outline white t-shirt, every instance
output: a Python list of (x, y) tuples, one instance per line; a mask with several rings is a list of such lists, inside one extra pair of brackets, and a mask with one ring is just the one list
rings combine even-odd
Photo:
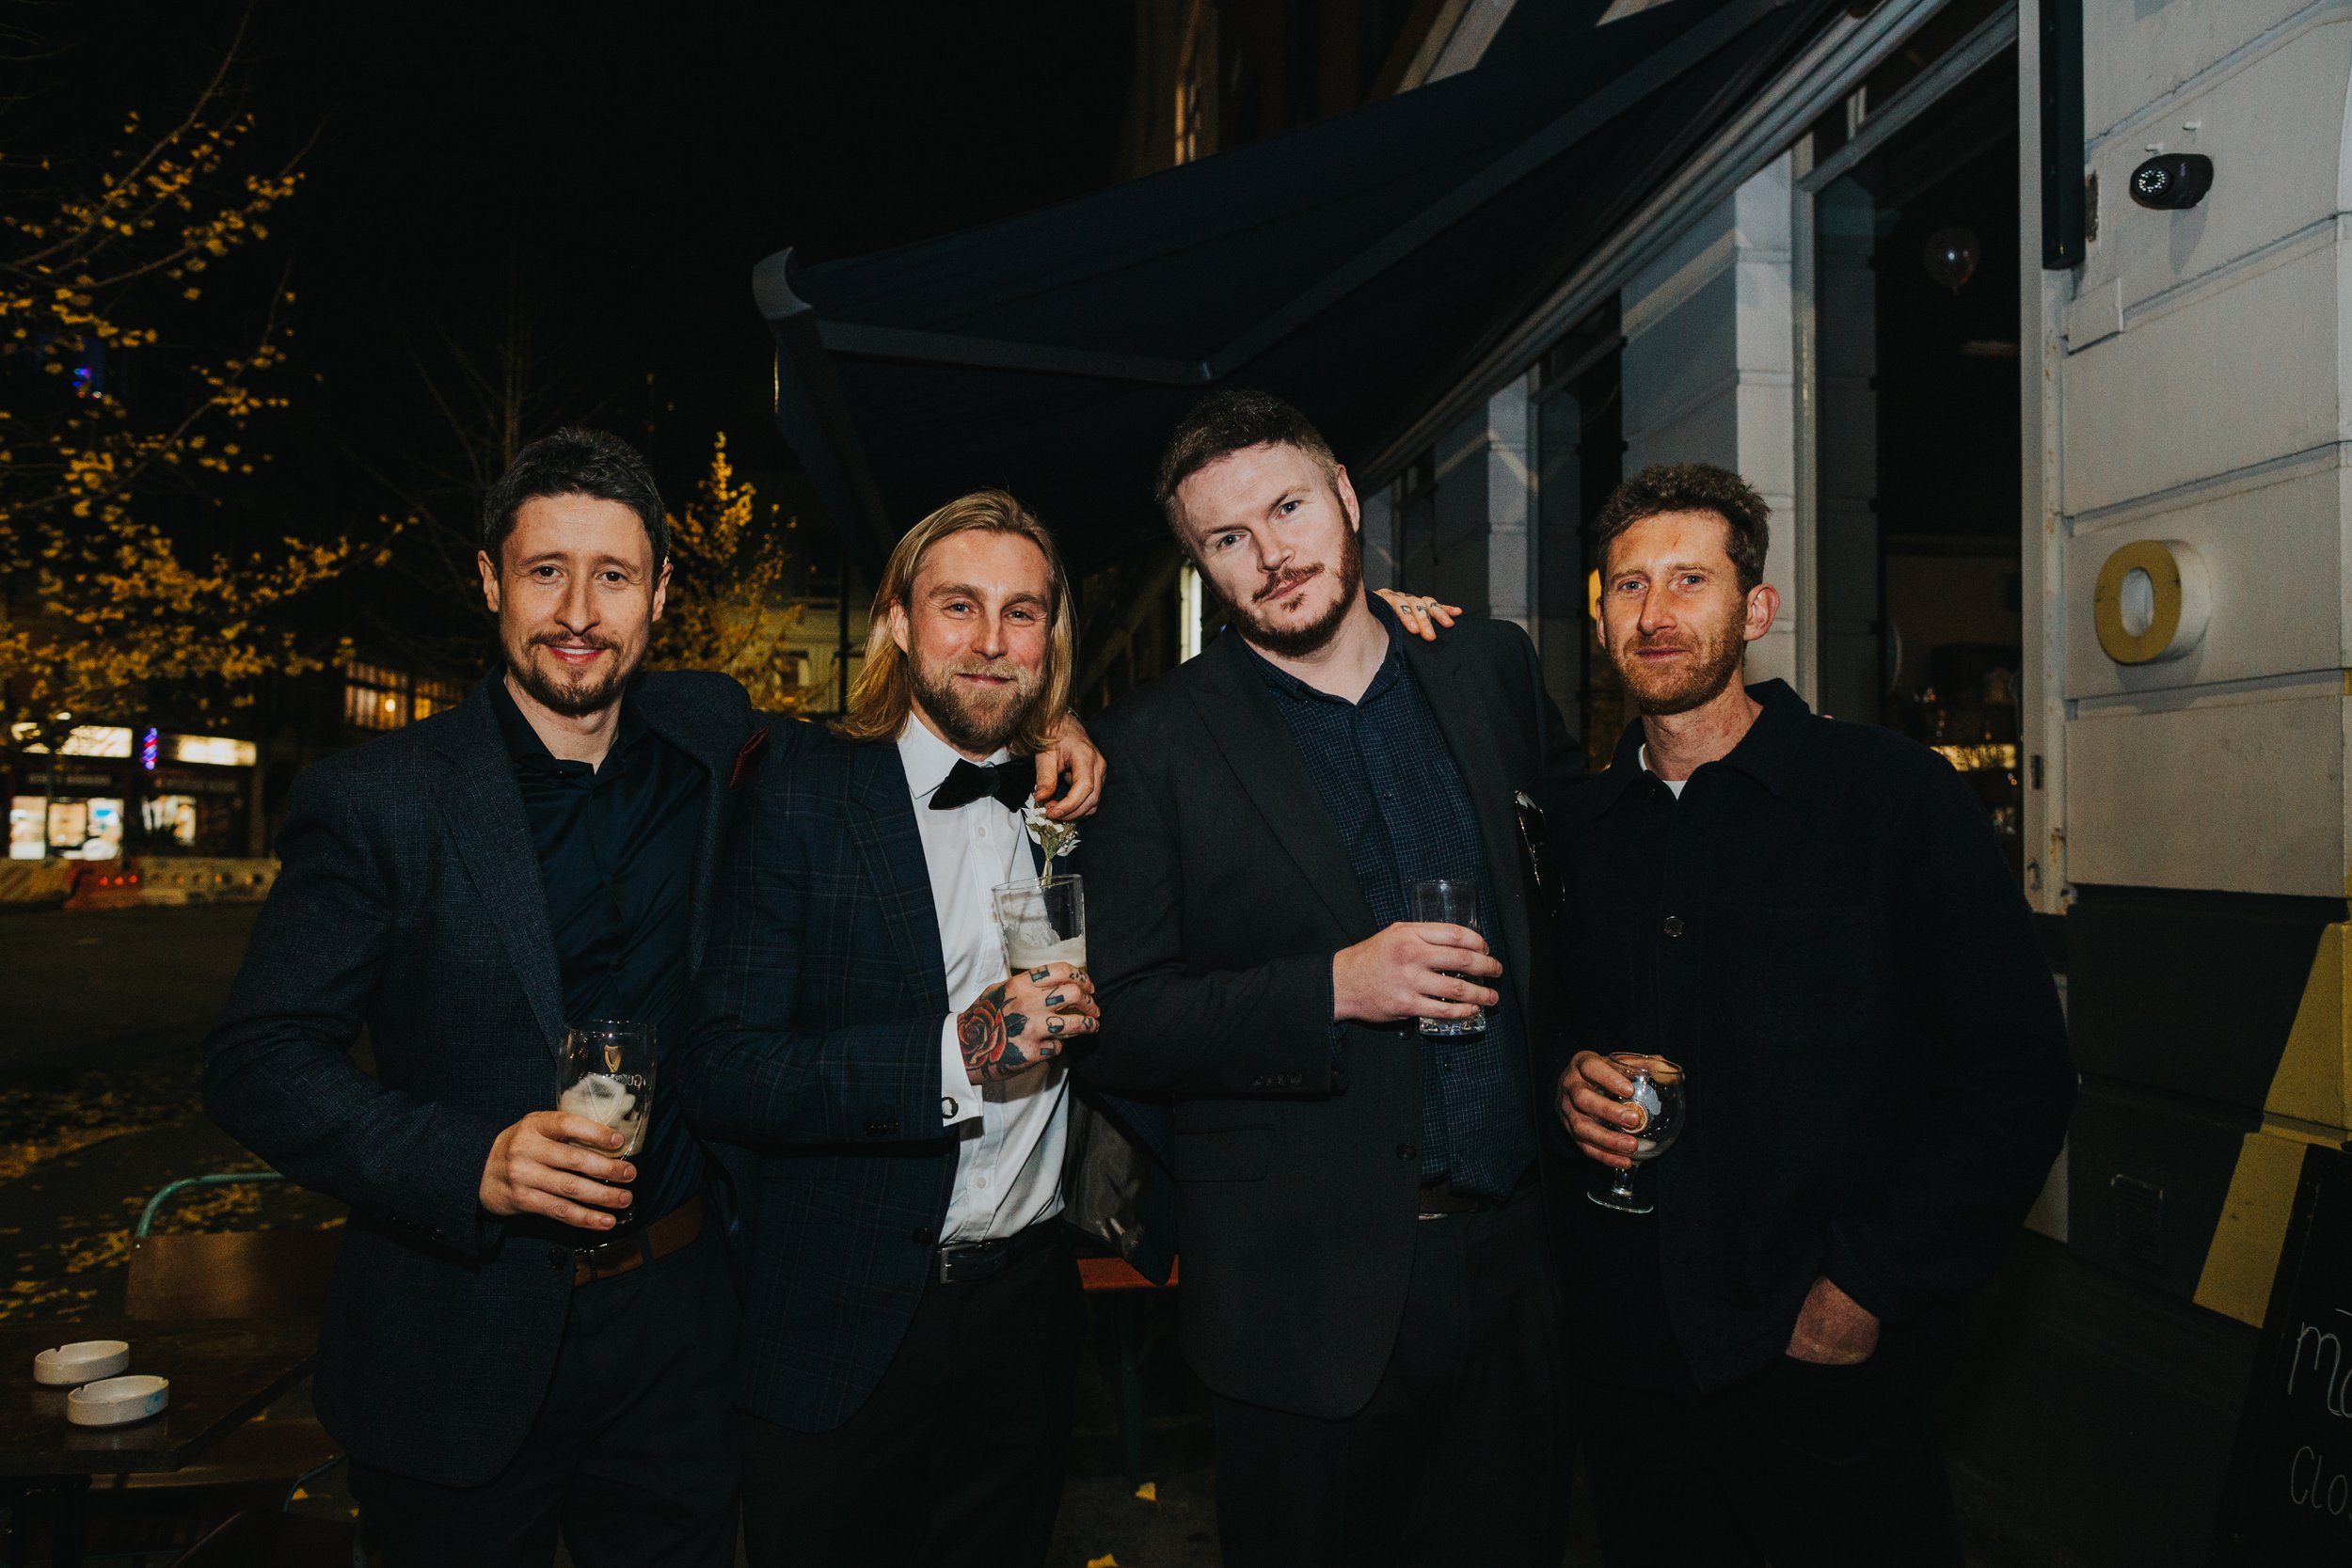
[[(1670, 781), (1661, 778), (1660, 782), (1663, 784), (1675, 797), (1678, 799), (1689, 780)], [(1639, 761), (1644, 769), (1654, 773), (1645, 743), (1639, 748)]]

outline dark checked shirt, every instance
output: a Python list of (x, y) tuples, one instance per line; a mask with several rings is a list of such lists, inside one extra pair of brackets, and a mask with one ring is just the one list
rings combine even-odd
[[(1502, 927), (1470, 798), (1428, 699), (1412, 675), (1396, 642), (1401, 634), (1384, 603), (1373, 601), (1390, 635), (1389, 653), (1368, 688), (1355, 704), (1321, 691), (1260, 657), (1256, 658), (1346, 853), (1373, 916), (1381, 927), (1411, 918), (1407, 890), (1414, 881), (1438, 877), (1476, 877), (1482, 889), (1480, 927), (1491, 938)], [(1532, 1165), (1535, 1150), (1524, 1073), (1523, 1025), (1508, 984), (1481, 1035), (1419, 1039), (1422, 1085), (1419, 1160), (1423, 1182), (1448, 1180), (1462, 1193), (1507, 1196)]]
[[(519, 787), (545, 887), (550, 933), (559, 961), (566, 1022), (614, 1018), (651, 1024), (657, 1032), (657, 1063), (679, 1037), (689, 989), (689, 922), (692, 875), (705, 808), (707, 779), (702, 766), (644, 725), (634, 696), (624, 698), (617, 735), (600, 768), (555, 758), (524, 719), (501, 678), (487, 683)], [(705, 1155), (660, 1088), (657, 1072), (652, 1134), (635, 1161), (634, 1210), (642, 1223), (658, 1219), (699, 1193)]]

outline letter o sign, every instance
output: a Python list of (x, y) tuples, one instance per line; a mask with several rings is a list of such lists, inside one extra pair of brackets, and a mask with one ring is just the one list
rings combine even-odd
[(2093, 618), (2100, 647), (2118, 664), (2139, 665), (2180, 658), (2195, 649), (2204, 636), (2210, 612), (2209, 578), (2196, 548), (2180, 540), (2142, 540), (2122, 546), (2110, 555), (2099, 572), (2094, 591)]

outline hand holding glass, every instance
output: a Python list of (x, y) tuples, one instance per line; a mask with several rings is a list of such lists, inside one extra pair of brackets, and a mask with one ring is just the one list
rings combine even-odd
[[(1410, 917), (1414, 922), (1452, 924), (1484, 935), (1480, 921), (1480, 884), (1470, 877), (1427, 879), (1413, 882), (1408, 891)], [(1455, 1037), (1482, 1033), (1487, 1026), (1483, 1007), (1469, 1017), (1460, 1019), (1422, 1017), (1419, 1021), (1420, 1034), (1430, 1037)]]
[(1642, 1125), (1629, 1130), (1636, 1144), (1629, 1157), (1635, 1164), (1614, 1173), (1613, 1183), (1601, 1190), (1586, 1192), (1588, 1198), (1597, 1206), (1634, 1215), (1652, 1212), (1656, 1204), (1639, 1199), (1632, 1187), (1636, 1165), (1661, 1155), (1677, 1139), (1685, 1120), (1684, 1070), (1664, 1057), (1633, 1053), (1612, 1053), (1606, 1059), (1630, 1081), (1633, 1092), (1624, 1100), (1643, 1114)]
[[(556, 1109), (581, 1117), (622, 1132), (626, 1141), (619, 1149), (598, 1150), (622, 1159), (634, 1158), (643, 1148), (650, 1124), (650, 1101), (655, 1080), (656, 1031), (651, 1025), (604, 1019), (568, 1028), (559, 1075)], [(616, 1228), (634, 1220), (633, 1208), (616, 1216)]]

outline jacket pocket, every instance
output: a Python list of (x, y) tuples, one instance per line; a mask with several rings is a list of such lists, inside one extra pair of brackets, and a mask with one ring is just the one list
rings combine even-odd
[(1270, 1159), (1272, 1128), (1257, 1126), (1196, 1132), (1176, 1131), (1170, 1145), (1170, 1167), (1179, 1182), (1247, 1181), (1263, 1179)]

